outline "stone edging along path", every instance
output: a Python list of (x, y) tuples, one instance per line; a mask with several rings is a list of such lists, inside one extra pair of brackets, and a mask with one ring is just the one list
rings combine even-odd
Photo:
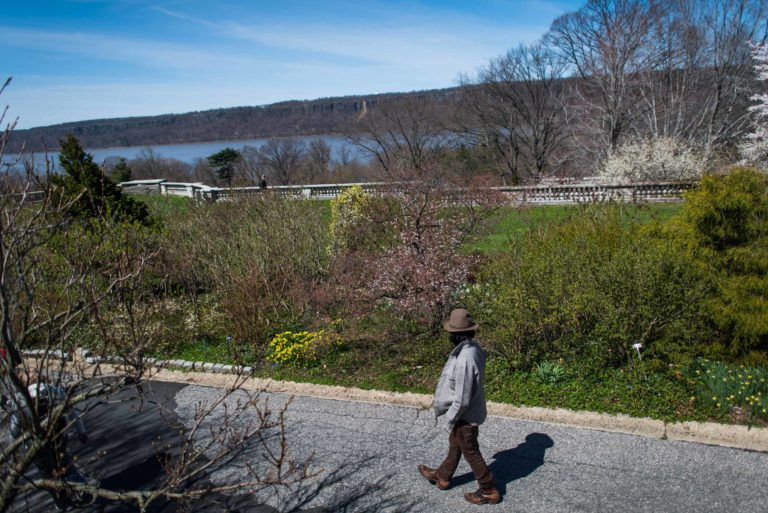
[[(715, 445), (764, 452), (768, 452), (768, 428), (764, 428), (714, 423), (688, 422), (669, 422), (647, 418), (639, 418), (621, 414), (611, 414), (536, 407), (521, 407), (503, 403), (488, 402), (488, 413), (492, 415), (597, 430), (629, 434), (647, 437)], [(251, 377), (244, 380), (235, 373), (239, 372), (248, 377), (252, 371), (251, 367), (238, 368), (230, 365), (174, 360), (162, 360), (150, 359), (147, 363), (155, 368), (147, 378), (156, 380), (223, 388), (232, 386), (239, 378), (242, 382), (241, 387), (253, 391), (263, 390), (269, 392), (351, 401), (398, 405), (423, 409), (431, 409), (432, 395), (368, 390), (348, 387), (279, 381)], [(81, 358), (87, 365), (99, 365), (103, 373), (119, 361), (115, 358), (94, 358), (87, 351), (81, 350)], [(25, 356), (35, 358), (44, 357), (39, 351), (23, 351)], [(68, 359), (68, 354), (52, 354), (48, 357)]]
[[(490, 415), (563, 425), (580, 428), (622, 433), (655, 438), (723, 446), (763, 452), (768, 452), (768, 428), (762, 428), (712, 423), (688, 422), (673, 423), (647, 418), (636, 418), (631, 416), (535, 407), (520, 407), (502, 403), (488, 402), (488, 410)], [(432, 395), (389, 392), (328, 385), (320, 385), (255, 378), (244, 380), (242, 387), (249, 390), (264, 390), (270, 392), (324, 398), (336, 400), (389, 404), (425, 409), (431, 409)], [(232, 385), (236, 378), (232, 375), (204, 372), (185, 372), (162, 369), (151, 377), (156, 380), (216, 387), (227, 387)]]

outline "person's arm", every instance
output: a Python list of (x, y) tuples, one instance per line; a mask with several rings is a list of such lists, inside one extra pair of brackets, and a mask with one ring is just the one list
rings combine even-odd
[(461, 355), (457, 358), (454, 370), (454, 399), (446, 415), (448, 426), (452, 429), (469, 406), (473, 394), (475, 371), (475, 367), (472, 362), (467, 359), (465, 355)]

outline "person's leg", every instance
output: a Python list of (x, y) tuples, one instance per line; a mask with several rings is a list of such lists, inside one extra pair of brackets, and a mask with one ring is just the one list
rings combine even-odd
[(478, 427), (467, 425), (461, 428), (459, 434), (459, 440), (464, 457), (470, 466), (480, 487), (476, 492), (468, 492), (463, 495), (468, 502), (475, 504), (497, 504), (501, 499), (501, 495), (499, 491), (495, 486), (494, 478), (486, 464), (479, 449), (478, 438)]
[(458, 466), (462, 452), (460, 445), (460, 438), (458, 434), (460, 426), (465, 425), (461, 420), (450, 432), (448, 442), (449, 440), (449, 449), (446, 457), (437, 470), (437, 476), (444, 481), (450, 481), (454, 474)]
[(457, 442), (465, 459), (470, 466), (481, 489), (488, 489), (494, 488), (494, 479), (479, 449), (478, 436), (478, 426), (474, 426), (466, 424), (457, 427)]

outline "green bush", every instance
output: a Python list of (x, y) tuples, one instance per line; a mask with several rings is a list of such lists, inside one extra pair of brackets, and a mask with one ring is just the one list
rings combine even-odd
[(626, 214), (621, 205), (593, 205), (582, 209), (569, 220), (558, 226), (545, 226), (511, 242), (511, 252), (487, 265), (478, 277), (478, 284), (467, 291), (468, 306), (479, 321), (494, 351), (508, 361), (511, 368), (528, 369), (536, 362), (548, 359), (587, 360), (596, 368), (625, 364), (632, 356), (632, 345), (641, 342), (649, 353), (669, 358), (691, 353), (701, 334), (697, 304), (705, 294), (705, 284), (676, 245), (658, 237)]
[(768, 177), (753, 169), (736, 167), (723, 175), (708, 175), (703, 178), (699, 187), (686, 194), (683, 213), (683, 218), (693, 229), (693, 236), (699, 246), (720, 252), (754, 242), (768, 236)]
[(755, 170), (744, 168), (736, 168), (724, 175), (705, 176), (699, 188), (687, 194), (682, 216), (672, 228), (673, 236), (686, 244), (691, 258), (715, 285), (716, 289), (705, 304), (706, 313), (715, 332), (713, 343), (709, 347), (709, 355), (714, 359), (725, 358), (755, 364), (768, 365), (768, 300), (765, 295), (768, 288), (768, 178)]
[(92, 155), (85, 152), (77, 139), (70, 134), (65, 141), (61, 141), (60, 164), (64, 173), (50, 177), (52, 182), (61, 196), (67, 212), (73, 219), (84, 220), (108, 217), (116, 221), (134, 223), (138, 223), (145, 226), (150, 226), (154, 223), (144, 204), (124, 194), (113, 181), (103, 174), (102, 170), (93, 161)]

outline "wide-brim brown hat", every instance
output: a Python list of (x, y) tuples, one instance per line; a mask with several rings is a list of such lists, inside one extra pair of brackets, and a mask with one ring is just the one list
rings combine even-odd
[(443, 327), (447, 332), (454, 333), (477, 331), (479, 327), (472, 319), (468, 311), (464, 309), (454, 309), (451, 313), (449, 319), (443, 322)]

